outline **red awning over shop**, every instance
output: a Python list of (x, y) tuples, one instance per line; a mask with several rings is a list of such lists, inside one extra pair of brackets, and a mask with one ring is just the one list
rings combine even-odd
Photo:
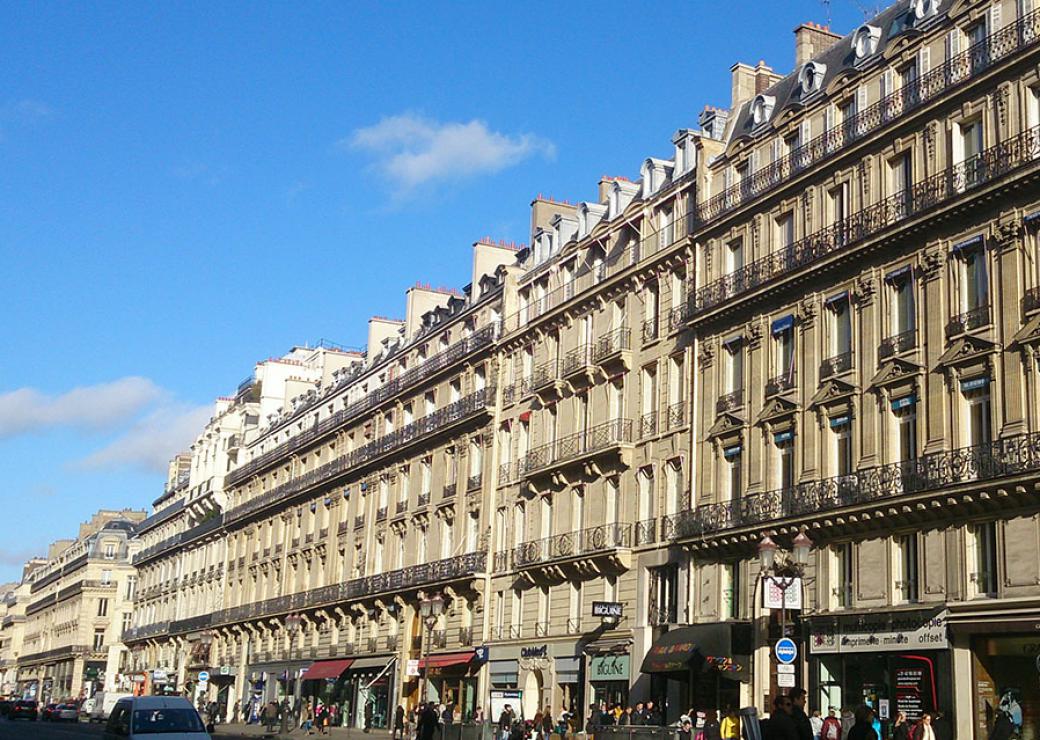
[(354, 661), (353, 659), (340, 659), (332, 660), (318, 661), (312, 664), (303, 675), (301, 680), (308, 680), (334, 678), (338, 678), (345, 670), (351, 666)]
[(428, 666), (432, 668), (441, 668), (450, 666), (465, 665), (472, 661), (474, 655), (474, 651), (463, 652), (432, 655), (419, 660), (419, 669), (424, 669)]

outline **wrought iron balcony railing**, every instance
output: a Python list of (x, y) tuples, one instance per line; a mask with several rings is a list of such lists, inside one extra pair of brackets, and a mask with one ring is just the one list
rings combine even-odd
[(635, 544), (638, 546), (652, 544), (657, 541), (657, 527), (658, 521), (655, 517), (637, 522), (635, 526)]
[(617, 419), (580, 432), (566, 436), (548, 444), (532, 449), (518, 461), (518, 475), (523, 476), (529, 475), (535, 472), (622, 444), (632, 444), (632, 421), (627, 419)]
[(431, 495), (429, 491), (418, 494), (417, 500), (417, 507), (421, 508), (425, 507), (429, 505), (431, 499)]
[(737, 410), (743, 406), (743, 394), (742, 390), (737, 390), (723, 395), (718, 398), (716, 404), (716, 413), (720, 414)]
[(512, 557), (513, 567), (519, 568), (540, 563), (621, 548), (629, 548), (632, 544), (632, 525), (627, 523), (613, 523), (561, 534), (520, 544), (513, 550)]
[(284, 498), (313, 487), (421, 440), (467, 418), (487, 411), (489, 404), (495, 401), (495, 387), (486, 387), (431, 413), (420, 419), (364, 445), (334, 460), (267, 491), (231, 509), (225, 516), (227, 521), (233, 521), (257, 512), (268, 506), (284, 502)]
[(364, 527), (365, 519), (364, 515), (357, 515), (354, 519), (354, 529), (360, 529)]
[(407, 500), (396, 501), (395, 508), (395, 514), (399, 515), (405, 513), (408, 508), (408, 504)]
[(557, 360), (550, 360), (535, 367), (532, 373), (531, 382), (531, 390), (536, 392), (548, 387), (557, 381), (560, 377), (561, 362)]
[(369, 393), (363, 398), (232, 471), (226, 476), (226, 486), (233, 486), (257, 472), (271, 466), (295, 451), (315, 440), (337, 430), (358, 416), (372, 409), (434, 374), (453, 365), (463, 358), (492, 343), (498, 328), (497, 322), (484, 327)]
[(447, 634), (446, 630), (443, 629), (439, 630), (432, 630), (429, 632), (430, 638), (430, 649), (444, 649), (447, 645)]
[(655, 435), (658, 430), (658, 416), (657, 412), (649, 412), (641, 416), (640, 423), (640, 437), (644, 438)]
[(482, 474), (478, 472), (475, 474), (468, 477), (467, 484), (467, 491), (473, 491), (478, 489), (481, 487), (482, 479)]
[(793, 517), (801, 517), (824, 511), (888, 500), (906, 494), (933, 491), (967, 482), (991, 480), (1040, 471), (1040, 432), (1002, 439), (988, 444), (934, 453), (907, 461), (862, 469), (849, 475), (801, 483), (790, 488), (748, 495), (732, 501), (706, 504), (662, 518), (663, 536), (668, 539), (702, 536), (738, 527), (753, 526)]
[(1023, 315), (1030, 314), (1040, 310), (1040, 286), (1026, 290), (1021, 302), (1021, 307)]
[(349, 521), (343, 521), (338, 523), (337, 530), (337, 535), (342, 535), (349, 531)]
[(848, 351), (833, 356), (826, 359), (821, 363), (819, 370), (820, 381), (834, 376), (842, 374), (851, 370), (853, 361), (853, 351)]
[(767, 398), (791, 390), (795, 387), (796, 376), (792, 369), (782, 374), (774, 377), (768, 380), (765, 387), (765, 394)]
[(564, 356), (561, 365), (562, 376), (566, 378), (585, 369), (590, 365), (593, 352), (591, 345), (582, 344), (569, 350)]
[(981, 74), (995, 62), (1040, 42), (1040, 11), (1035, 11), (991, 34), (985, 39), (890, 93), (845, 121), (791, 151), (788, 155), (762, 168), (699, 205), (696, 213), (700, 222), (709, 222), (774, 189), (856, 141), (909, 113), (953, 87)]
[(679, 401), (671, 404), (667, 408), (667, 425), (669, 430), (674, 430), (684, 425), (686, 417), (686, 405), (684, 401)]
[(474, 643), (474, 631), (472, 627), (460, 627), (459, 629), (458, 638), (459, 644), (463, 646), (472, 646)]
[(946, 327), (946, 336), (949, 338), (987, 326), (991, 323), (991, 315), (990, 306), (986, 304), (964, 312), (951, 318)]
[(878, 353), (879, 360), (881, 360), (907, 352), (915, 348), (917, 343), (917, 333), (915, 328), (883, 339), (879, 346)]
[(386, 520), (387, 516), (387, 507), (383, 506), (378, 508), (377, 509), (375, 518), (376, 522), (381, 522)]
[(659, 337), (659, 322), (657, 317), (653, 316), (644, 320), (642, 324), (642, 339), (643, 343), (651, 342)]
[(863, 209), (834, 224), (802, 238), (698, 289), (695, 298), (695, 309), (697, 313), (716, 307), (738, 296), (851, 247), (901, 222), (961, 196), (972, 189), (988, 183), (1040, 158), (1040, 127), (1034, 127), (991, 147), (969, 160), (952, 166), (912, 186), (909, 190), (895, 194)]
[(593, 360), (598, 363), (602, 362), (619, 354), (631, 350), (631, 333), (630, 329), (624, 327), (616, 329), (605, 334), (599, 338), (593, 348)]
[(154, 545), (139, 552), (133, 557), (132, 564), (136, 566), (144, 562), (175, 548), (188, 544), (222, 527), (226, 518), (222, 514), (212, 517), (189, 529), (174, 535)]

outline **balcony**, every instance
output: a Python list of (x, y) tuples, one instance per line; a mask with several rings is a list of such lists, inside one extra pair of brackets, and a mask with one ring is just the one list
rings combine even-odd
[[(632, 444), (632, 421), (625, 419), (617, 419), (565, 437), (545, 445), (532, 449), (518, 461), (518, 475), (526, 478), (571, 464), (583, 462), (590, 457), (616, 450), (623, 446)], [(627, 467), (627, 457), (622, 455), (620, 462)]]
[(395, 507), (395, 515), (402, 515), (406, 513), (408, 508), (408, 504), (407, 500), (397, 501)]
[(716, 414), (731, 413), (742, 408), (744, 404), (743, 399), (743, 394), (742, 390), (738, 390), (723, 395), (718, 398), (716, 404)]
[(636, 546), (641, 546), (657, 543), (657, 528), (658, 520), (654, 518), (649, 519), (637, 522), (635, 526), (635, 542)]
[(948, 339), (991, 325), (991, 315), (990, 306), (985, 304), (952, 317), (946, 326), (945, 332)]
[(430, 649), (443, 649), (447, 647), (447, 631), (442, 629), (440, 630), (433, 630), (429, 631), (430, 641)]
[(489, 404), (495, 401), (495, 388), (488, 386), (433, 412), (418, 420), (368, 443), (334, 460), (271, 489), (230, 510), (226, 515), (228, 521), (238, 520), (256, 513), (270, 506), (284, 505), (287, 497), (310, 489), (348, 473), (357, 474), (359, 470), (386, 456), (426, 439), (470, 418), (487, 413)]
[(377, 509), (375, 519), (377, 523), (385, 521), (387, 518), (387, 506), (382, 506)]
[(668, 406), (666, 410), (667, 416), (667, 426), (668, 430), (675, 430), (685, 425), (686, 421), (686, 405), (684, 401), (679, 401)]
[(1025, 291), (1024, 295), (1021, 301), (1021, 308), (1023, 315), (1029, 315), (1040, 310), (1040, 287), (1035, 287)]
[[(809, 517), (822, 512), (889, 501), (908, 494), (935, 492), (948, 498), (949, 488), (967, 483), (996, 480), (1040, 471), (1040, 432), (1007, 438), (983, 445), (938, 452), (907, 461), (857, 470), (852, 474), (798, 484), (790, 488), (748, 495), (734, 501), (705, 504), (662, 519), (662, 536), (668, 539), (703, 537), (739, 527), (757, 527), (793, 517)], [(976, 503), (989, 497), (975, 496)], [(1006, 505), (993, 498), (994, 505)]]
[(769, 379), (766, 383), (765, 390), (766, 398), (778, 395), (793, 390), (795, 386), (796, 377), (794, 371), (787, 371), (787, 372)]
[(458, 638), (459, 644), (463, 646), (472, 646), (474, 643), (474, 632), (472, 627), (460, 627), (459, 629)]
[(319, 530), (318, 537), (319, 541), (324, 541), (328, 539), (329, 531), (327, 527), (323, 527)]
[(997, 180), (1035, 162), (1040, 156), (1040, 127), (1034, 127), (989, 148), (969, 160), (952, 166), (915, 184), (908, 190), (895, 194), (852, 214), (844, 219), (798, 240), (698, 289), (695, 296), (695, 316), (722, 305), (733, 306), (735, 299), (750, 291), (784, 279), (792, 273), (836, 255), (850, 255), (852, 247), (903, 223), (961, 198), (972, 190)]
[(372, 636), (367, 639), (367, 651), (370, 653), (379, 653), (379, 641), (377, 636)]
[(499, 485), (503, 485), (512, 481), (515, 478), (513, 466), (511, 462), (505, 462), (499, 465), (499, 476), (498, 481)]
[(469, 336), (400, 375), (349, 406), (230, 472), (226, 477), (226, 485), (230, 487), (275, 464), (295, 451), (318, 439), (343, 427), (357, 417), (399, 394), (414, 387), (417, 383), (455, 364), (463, 358), (492, 343), (497, 334), (498, 324), (490, 324), (478, 330)]
[(574, 389), (587, 386), (593, 382), (595, 376), (592, 358), (594, 345), (583, 344), (571, 349), (565, 354), (561, 364), (561, 375), (570, 385)]
[(168, 551), (188, 544), (206, 535), (219, 529), (223, 526), (225, 519), (223, 515), (215, 515), (187, 530), (176, 534), (156, 544), (137, 553), (133, 558), (132, 564), (138, 566), (142, 563), (163, 554)]
[(883, 339), (879, 346), (878, 353), (879, 361), (903, 354), (916, 348), (917, 342), (917, 336), (916, 329), (912, 329)]
[(354, 521), (354, 530), (364, 528), (365, 518), (363, 515), (356, 515)]
[(659, 338), (659, 322), (657, 316), (653, 316), (644, 320), (642, 323), (642, 342), (645, 344), (652, 342)]
[(311, 544), (314, 542), (315, 536), (313, 532), (310, 532), (305, 535), (304, 540), (305, 544)]
[(598, 339), (592, 350), (592, 360), (608, 374), (616, 372), (626, 372), (631, 369), (631, 331), (627, 328), (619, 328), (605, 334)]
[(658, 431), (658, 416), (657, 412), (650, 412), (642, 415), (640, 421), (640, 438), (646, 438), (656, 435)]
[(988, 70), (993, 63), (1034, 45), (1040, 40), (1040, 11), (1035, 11), (991, 34), (985, 39), (890, 93), (854, 116), (793, 150), (786, 156), (760, 169), (699, 205), (696, 218), (702, 223), (713, 221), (765, 193), (770, 192), (832, 155), (845, 151), (848, 146), (921, 107), (925, 103)]
[(560, 382), (560, 372), (562, 364), (559, 360), (551, 360), (535, 367), (532, 373), (531, 382), (531, 390), (536, 394), (544, 398), (558, 397), (562, 390)]
[(337, 535), (343, 535), (349, 531), (349, 521), (343, 521), (338, 523), (337, 528)]
[[(515, 569), (524, 569), (556, 561), (582, 559), (593, 556), (606, 555), (614, 559), (611, 554), (618, 550), (628, 550), (632, 545), (632, 525), (627, 523), (613, 523), (562, 534), (520, 544), (512, 551), (512, 564)], [(619, 558), (617, 563), (623, 567), (628, 568), (628, 558)]]
[(853, 352), (849, 351), (835, 355), (824, 360), (821, 364), (819, 370), (819, 376), (821, 381), (832, 377), (839, 376), (850, 371), (853, 363)]
[(426, 507), (430, 504), (431, 496), (430, 491), (418, 494), (417, 501), (417, 508), (421, 509), (422, 508)]
[(480, 489), (482, 481), (482, 474), (478, 472), (475, 474), (468, 477), (467, 482), (467, 492), (476, 490)]
[(395, 652), (399, 646), (399, 636), (396, 634), (391, 634), (387, 636), (386, 642), (387, 650), (391, 652)]
[(443, 485), (442, 491), (441, 500), (453, 498), (456, 494), (457, 486), (458, 485), (454, 482)]
[(668, 317), (668, 322), (669, 332), (676, 332), (686, 327), (692, 314), (692, 302), (690, 294), (686, 294), (681, 298), (680, 302), (669, 310)]

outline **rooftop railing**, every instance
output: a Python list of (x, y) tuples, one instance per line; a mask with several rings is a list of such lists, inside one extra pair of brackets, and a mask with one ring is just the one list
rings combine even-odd
[(732, 501), (705, 504), (662, 518), (663, 536), (668, 539), (699, 537), (739, 527), (756, 526), (793, 517), (809, 516), (815, 513), (891, 499), (902, 495), (936, 490), (968, 482), (993, 480), (1040, 470), (1040, 432), (1001, 439), (987, 444), (933, 453), (911, 460), (858, 470), (848, 475), (801, 483), (789, 488), (747, 495)]

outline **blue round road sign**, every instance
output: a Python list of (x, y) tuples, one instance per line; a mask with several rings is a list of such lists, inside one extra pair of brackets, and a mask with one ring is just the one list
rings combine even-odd
[(779, 662), (785, 664), (791, 664), (797, 659), (797, 647), (793, 640), (785, 637), (777, 641), (774, 647), (774, 654)]
[(198, 682), (208, 682), (209, 676), (210, 678), (208, 671), (200, 671), (198, 674)]

